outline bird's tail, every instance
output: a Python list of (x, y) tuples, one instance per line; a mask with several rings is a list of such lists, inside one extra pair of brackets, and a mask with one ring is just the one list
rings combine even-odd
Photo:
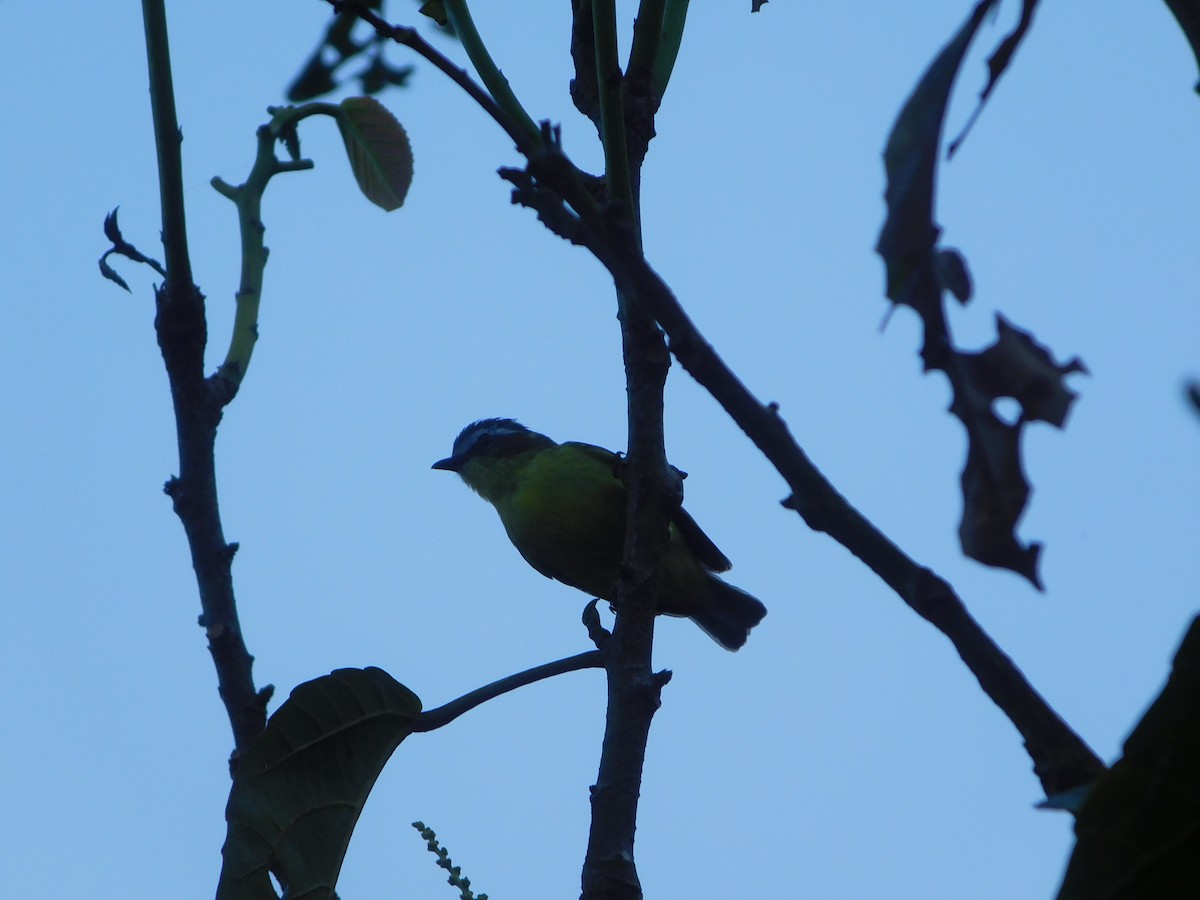
[(712, 594), (712, 601), (703, 611), (691, 612), (689, 617), (703, 630), (726, 649), (736, 651), (746, 643), (750, 630), (763, 619), (767, 611), (765, 607), (758, 599), (712, 575), (707, 575)]

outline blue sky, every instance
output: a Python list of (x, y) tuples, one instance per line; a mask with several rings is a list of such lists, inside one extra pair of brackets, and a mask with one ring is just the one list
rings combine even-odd
[[(644, 174), (646, 252), (718, 351), (760, 398), (777, 401), (798, 440), (841, 491), (913, 557), (944, 575), (1052, 705), (1108, 760), (1156, 692), (1196, 603), (1199, 424), (1180, 401), (1183, 379), (1200, 374), (1197, 274), (1200, 113), (1193, 56), (1163, 4), (1044, 5), (1011, 70), (939, 184), (938, 219), (975, 274), (976, 301), (951, 317), (960, 344), (984, 345), (997, 309), (1066, 359), (1079, 354), (1090, 368), (1065, 431), (1031, 427), (1024, 450), (1034, 494), (1020, 533), (1043, 543), (1045, 592), (960, 558), (956, 541), (964, 441), (942, 377), (920, 374), (916, 317), (902, 309), (884, 330), (883, 268), (872, 250), (883, 216), (881, 151), (895, 115), (928, 62), (971, 11), (967, 1), (879, 6), (775, 0), (751, 17), (746, 3), (696, 4)], [(219, 431), (218, 464), (226, 536), (242, 544), (233, 572), (257, 679), (280, 690), (344, 665), (380, 665), (434, 706), (506, 673), (586, 649), (578, 614), (586, 598), (531, 571), (507, 543), (495, 514), (449, 474), (428, 470), (468, 420), (507, 414), (555, 437), (622, 447), (625, 399), (613, 294), (602, 267), (512, 206), (494, 169), (519, 162), (506, 137), (436, 72), (421, 66), (410, 89), (384, 96), (413, 140), (416, 177), (404, 209), (386, 216), (357, 195), (333, 124), (305, 122), (301, 141), (317, 170), (275, 180), (263, 205), (269, 261), (256, 358)], [(230, 740), (203, 637), (183, 533), (160, 486), (177, 468), (167, 386), (152, 329), (152, 272), (122, 265), (132, 296), (98, 278), (102, 216), (119, 203), (126, 237), (154, 255), (159, 223), (139, 7), (78, 4), (51, 28), (40, 7), (6, 5), (8, 99), (0, 184), (6, 215), (0, 345), (9, 368), (0, 399), (7, 426), (0, 477), (6, 533), (0, 588), (10, 613), (0, 643), (9, 696), (0, 771), (11, 823), (2, 865), (13, 896), (211, 897), (219, 867)], [(740, 654), (725, 654), (686, 621), (661, 622), (655, 663), (675, 672), (652, 731), (638, 839), (639, 866), (648, 897), (1002, 898), (1052, 896), (1072, 841), (1068, 816), (1034, 811), (1040, 791), (1018, 737), (942, 639), (841, 548), (778, 507), (786, 486), (715, 404), (676, 366), (668, 384), (668, 454), (688, 472), (687, 507), (735, 564), (729, 580), (762, 598), (771, 612)], [(572, 896), (577, 890), (604, 713), (602, 675), (585, 671), (526, 689), (401, 746), (367, 806), (342, 876), (342, 897), (453, 897), (409, 821), (434, 826), (479, 889), (496, 898)], [(253, 155), (253, 132), (315, 43), (328, 13), (322, 3), (218, 2), (169, 8), (195, 275), (209, 299), (211, 369), (225, 354), (238, 268), (235, 212), (208, 179), (243, 180)], [(568, 100), (567, 4), (517, 3), (475, 9), (478, 26), (531, 114), (561, 122), (567, 152), (592, 171), (601, 165), (593, 130)], [(969, 58), (950, 112), (950, 131), (965, 120), (984, 81), (983, 60), (1017, 15), (1012, 0)]]

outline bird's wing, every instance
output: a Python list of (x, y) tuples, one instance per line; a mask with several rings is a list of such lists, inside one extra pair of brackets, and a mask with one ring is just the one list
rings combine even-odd
[(685, 543), (696, 559), (706, 568), (714, 572), (725, 572), (733, 566), (731, 562), (700, 527), (686, 510), (680, 507), (671, 520), (681, 534)]
[[(686, 510), (680, 507), (672, 518), (672, 522), (679, 532), (688, 548), (697, 560), (707, 569), (714, 572), (725, 572), (732, 568), (732, 563), (706, 534)], [(612, 467), (614, 478), (619, 478), (619, 468), (624, 462), (623, 458), (608, 450), (594, 445), (572, 442), (572, 446), (577, 447), (604, 464)]]
[(598, 446), (579, 442), (564, 442), (563, 446), (569, 446), (577, 449), (589, 455), (596, 461), (610, 468), (614, 478), (619, 478), (619, 469), (624, 463), (623, 458), (614, 452)]

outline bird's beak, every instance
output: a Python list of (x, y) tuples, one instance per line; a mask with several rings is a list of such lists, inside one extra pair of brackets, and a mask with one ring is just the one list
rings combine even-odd
[(455, 472), (459, 471), (462, 464), (462, 460), (452, 456), (437, 461), (432, 464), (431, 468), (437, 470), (445, 470)]

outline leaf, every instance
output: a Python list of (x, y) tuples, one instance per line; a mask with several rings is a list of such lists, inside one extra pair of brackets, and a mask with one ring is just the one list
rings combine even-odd
[(432, 19), (440, 26), (449, 28), (450, 22), (443, 0), (426, 0), (419, 9), (419, 13)]
[[(1061, 428), (1074, 395), (1062, 382), (1067, 373), (1084, 370), (1078, 358), (1061, 367), (1028, 335), (997, 317), (998, 341), (982, 353), (964, 353), (953, 345), (942, 301), (946, 289), (963, 305), (971, 299), (973, 287), (965, 258), (956, 250), (938, 248), (940, 229), (934, 221), (934, 199), (939, 147), (949, 95), (967, 50), (984, 18), (996, 3), (983, 0), (926, 71), (898, 117), (885, 150), (887, 216), (876, 247), (886, 266), (887, 295), (895, 304), (911, 306), (922, 319), (924, 336), (920, 353), (925, 369), (945, 371), (954, 395), (950, 411), (962, 421), (968, 436), (967, 459), (962, 473), (963, 511), (959, 532), (964, 554), (981, 562), (1018, 572), (1041, 589), (1037, 568), (1040, 545), (1021, 545), (1015, 529), (1029, 499), (1030, 487), (1023, 473), (1020, 455), (1021, 430), (1029, 421), (1047, 421)], [(1026, 0), (1020, 23), (989, 61), (992, 73), (986, 97), (1028, 29), (1037, 0)], [(996, 399), (1013, 397), (1022, 409), (1017, 421), (1009, 425), (995, 414)]]
[(418, 697), (379, 668), (343, 669), (298, 686), (269, 722), (266, 729), (241, 760), (226, 809), (227, 829), (217, 900), (257, 900), (275, 897), (268, 872), (275, 871), (288, 883), (288, 898), (310, 900), (331, 897), (346, 849), (365, 800), (388, 758), (408, 734), (422, 706)]
[(1076, 372), (1087, 373), (1086, 368), (1077, 356), (1063, 366), (1054, 362), (1048, 350), (1036, 342), (1031, 334), (1014, 327), (1002, 315), (996, 315), (996, 324), (999, 337), (995, 344), (977, 354), (963, 354), (973, 385), (991, 398), (1012, 397), (1022, 405), (1022, 421), (1045, 421), (1059, 428), (1063, 427), (1070, 405), (1078, 396), (1064, 385), (1064, 376)]
[(959, 531), (961, 547), (967, 556), (984, 564), (1009, 569), (1022, 575), (1038, 588), (1043, 588), (1036, 570), (1041, 545), (1021, 546), (1015, 535), (1015, 528), (1028, 500), (1030, 489), (1022, 470), (1019, 451), (1020, 426), (1003, 423), (990, 411), (959, 404), (957, 399), (951, 409), (967, 426), (969, 441), (967, 460), (961, 478), (964, 505)]
[(989, 73), (989, 79), (980, 95), (978, 103), (959, 136), (949, 145), (947, 156), (952, 157), (964, 140), (977, 119), (1001, 76), (1008, 67), (1017, 49), (1025, 37), (1032, 23), (1033, 14), (1040, 0), (1023, 0), (1021, 14), (1017, 25), (1011, 33), (1007, 35), (987, 62)]
[(1195, 763), (1200, 757), (1200, 617), (1193, 619), (1175, 657), (1167, 684), (1125, 742), (1123, 756), (1099, 779), (1083, 804), (1076, 821), (1077, 841), (1058, 897), (1062, 900), (1087, 900), (1100, 897), (1125, 900), (1200, 896), (1200, 770)]
[[(888, 140), (884, 155), (887, 178), (886, 200), (888, 213), (876, 247), (886, 265), (887, 295), (895, 303), (911, 306), (924, 319), (940, 315), (940, 280), (937, 275), (933, 251), (940, 232), (933, 220), (934, 191), (938, 149), (950, 92), (970, 42), (994, 0), (982, 0), (964, 25), (929, 67), (898, 117)], [(930, 348), (927, 334), (925, 355)]]
[(105, 216), (103, 228), (105, 236), (117, 247), (125, 243), (118, 224), (118, 220), (119, 206)]
[(99, 263), (100, 270), (103, 277), (112, 281), (127, 291), (131, 293), (131, 290), (126, 282), (107, 261), (108, 257), (116, 251), (109, 250), (100, 258)]
[(414, 66), (393, 67), (389, 65), (381, 54), (374, 56), (370, 64), (357, 75), (364, 94), (372, 95), (380, 93), (389, 86), (405, 86), (414, 71)]
[[(355, 40), (352, 33), (358, 19), (354, 14), (340, 14), (333, 17), (321, 42), (287, 90), (286, 95), (290, 103), (301, 103), (333, 91), (339, 86), (335, 78), (335, 71), (351, 59), (379, 43), (373, 37), (360, 42)], [(379, 10), (380, 0), (371, 0), (365, 5), (370, 9)]]
[[(1044, 421), (1061, 428), (1076, 394), (1064, 385), (1065, 375), (1087, 371), (1078, 357), (1063, 365), (1056, 364), (1047, 350), (1036, 342), (1032, 335), (1011, 325), (1003, 316), (996, 315), (997, 341), (980, 353), (955, 352), (955, 372), (951, 379), (955, 394), (951, 410), (963, 422), (969, 437), (968, 456), (961, 479), (965, 506), (959, 532), (964, 554), (983, 563), (1016, 571), (1041, 589), (1037, 568), (1040, 545), (1022, 546), (1014, 534), (1027, 502), (1031, 490), (1022, 470), (1020, 455), (1020, 431), (1029, 421)], [(1013, 397), (1021, 406), (1020, 418), (1013, 425), (1001, 421), (993, 411), (996, 399)]]
[(112, 281), (129, 292), (131, 291), (127, 283), (108, 262), (108, 258), (113, 255), (123, 256), (139, 263), (148, 265), (165, 278), (166, 272), (162, 265), (155, 260), (144, 255), (134, 246), (124, 239), (118, 224), (119, 205), (106, 215), (103, 226), (104, 234), (112, 244), (111, 248), (105, 252), (99, 260), (99, 267), (103, 277)]
[[(1166, 0), (1167, 5), (1177, 21), (1192, 49), (1198, 65), (1200, 65), (1200, 2), (1196, 0)], [(1200, 94), (1200, 81), (1198, 81), (1194, 89)]]
[(404, 129), (387, 108), (371, 97), (352, 97), (342, 101), (337, 121), (345, 144), (352, 170), (363, 193), (372, 202), (388, 211), (399, 208), (403, 203), (413, 177), (413, 160), (411, 148)]
[(987, 62), (989, 70), (989, 79), (981, 95), (980, 101), (981, 105), (987, 100), (999, 79), (1010, 64), (1013, 56), (1026, 35), (1032, 23), (1033, 15), (1040, 0), (1023, 0), (1021, 13), (1017, 26), (1001, 43)]

